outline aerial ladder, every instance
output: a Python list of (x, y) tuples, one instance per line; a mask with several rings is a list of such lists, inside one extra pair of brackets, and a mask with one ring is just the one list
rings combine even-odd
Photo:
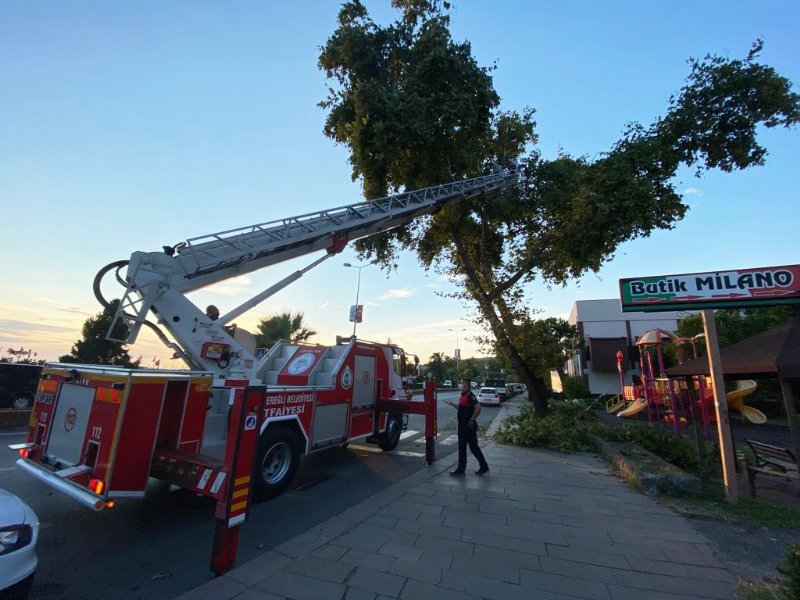
[[(303, 276), (307, 272), (343, 250), (348, 242), (403, 225), (461, 199), (483, 197), (502, 192), (517, 181), (516, 169), (505, 169), (486, 175), (393, 195), (383, 198), (192, 238), (159, 252), (134, 252), (129, 260), (110, 264), (101, 271), (95, 281), (95, 293), (105, 303), (99, 293), (99, 279), (110, 269), (117, 268), (119, 281), (126, 284), (126, 288), (109, 331), (108, 339), (129, 344), (134, 343), (151, 310), (158, 314), (159, 324), (167, 329), (177, 342), (173, 343), (160, 336), (190, 368), (212, 371), (220, 377), (253, 381), (257, 367), (253, 349), (245, 347), (224, 327), (234, 319)], [(187, 298), (185, 294), (219, 282), (317, 251), (326, 251), (323, 256), (213, 321)], [(125, 337), (115, 337), (112, 333), (121, 321)], [(123, 266), (128, 267), (123, 281), (118, 272)]]

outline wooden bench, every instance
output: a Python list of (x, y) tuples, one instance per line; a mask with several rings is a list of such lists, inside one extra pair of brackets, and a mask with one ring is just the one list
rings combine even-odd
[(789, 480), (800, 480), (797, 460), (791, 450), (752, 440), (746, 440), (755, 457), (756, 465), (747, 463), (747, 471), (751, 497), (756, 497), (755, 486), (755, 476), (760, 473), (785, 478)]

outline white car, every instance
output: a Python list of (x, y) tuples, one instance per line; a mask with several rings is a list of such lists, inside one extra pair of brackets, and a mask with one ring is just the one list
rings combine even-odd
[(480, 389), (479, 393), (477, 395), (478, 402), (482, 405), (489, 405), (487, 404), (500, 405), (502, 400), (502, 399), (496, 388), (487, 388), (485, 387)]
[(32, 586), (37, 565), (36, 547), (39, 531), (39, 521), (32, 509), (16, 496), (0, 488), (0, 598), (12, 600), (27, 598)]

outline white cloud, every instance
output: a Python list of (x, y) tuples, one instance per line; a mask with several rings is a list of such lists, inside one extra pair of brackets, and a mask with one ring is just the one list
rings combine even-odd
[(323, 309), (331, 305), (331, 301), (327, 301), (322, 304), (323, 305), (318, 306), (318, 309)]
[(216, 294), (228, 297), (234, 297), (242, 295), (248, 291), (253, 282), (251, 278), (247, 276), (240, 276), (235, 278), (217, 283), (204, 289), (204, 292)]
[(693, 187), (687, 187), (683, 192), (684, 195), (697, 195), (701, 196), (703, 195), (701, 191), (697, 188)]
[(415, 296), (417, 292), (417, 289), (403, 288), (401, 289), (392, 289), (388, 290), (381, 295), (379, 299), (402, 298), (409, 298)]

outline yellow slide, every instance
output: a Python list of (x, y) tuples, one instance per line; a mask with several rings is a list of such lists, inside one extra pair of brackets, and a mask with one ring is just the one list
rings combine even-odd
[(741, 414), (743, 421), (755, 424), (764, 424), (767, 419), (763, 412), (753, 407), (748, 406), (744, 404), (744, 398), (754, 392), (757, 387), (757, 383), (752, 380), (738, 380), (736, 389), (726, 394), (726, 398), (729, 406)]
[(630, 417), (635, 415), (639, 413), (647, 408), (647, 399), (639, 398), (634, 401), (632, 405), (625, 409), (617, 413), (617, 417)]

